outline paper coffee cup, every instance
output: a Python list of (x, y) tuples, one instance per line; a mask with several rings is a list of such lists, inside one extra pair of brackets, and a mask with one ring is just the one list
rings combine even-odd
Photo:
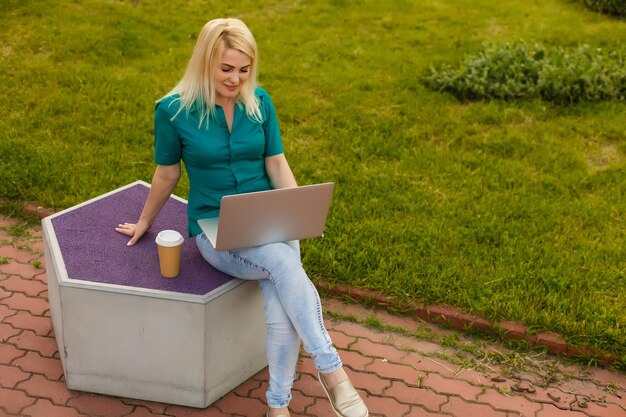
[(180, 274), (180, 262), (182, 249), (182, 245), (184, 240), (182, 235), (178, 232), (174, 230), (164, 230), (159, 232), (155, 241), (157, 243), (161, 275), (168, 278), (175, 277)]

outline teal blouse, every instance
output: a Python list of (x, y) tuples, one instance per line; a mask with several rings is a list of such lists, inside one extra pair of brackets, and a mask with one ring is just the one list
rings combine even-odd
[(244, 105), (236, 104), (231, 132), (229, 132), (223, 110), (220, 106), (216, 106), (214, 117), (210, 118), (208, 125), (204, 122), (199, 128), (199, 111), (187, 112), (183, 110), (172, 120), (181, 105), (177, 95), (169, 96), (159, 101), (156, 106), (154, 119), (155, 133), (155, 149), (154, 162), (160, 165), (175, 165), (182, 160), (187, 171), (190, 183), (188, 199), (188, 236), (200, 234), (201, 230), (197, 223), (199, 219), (219, 216), (220, 199), (226, 195), (267, 190), (272, 188), (269, 178), (266, 173), (264, 159), (284, 152), (279, 126), (274, 106), (268, 93), (259, 87), (255, 92), (259, 102), (262, 115), (262, 124), (247, 117)]

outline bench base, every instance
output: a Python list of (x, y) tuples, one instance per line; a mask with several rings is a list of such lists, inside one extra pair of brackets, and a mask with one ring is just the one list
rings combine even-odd
[(265, 327), (262, 294), (256, 282), (233, 279), (207, 293), (201, 295), (88, 281), (68, 277), (57, 237), (52, 223), (53, 217), (65, 215), (72, 208), (44, 219), (43, 225), (51, 316), (67, 385), (71, 389), (202, 408), (206, 407), (267, 366), (265, 347)]

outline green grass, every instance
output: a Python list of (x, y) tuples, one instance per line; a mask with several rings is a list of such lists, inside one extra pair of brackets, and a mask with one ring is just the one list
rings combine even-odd
[[(626, 40), (626, 22), (591, 12), (577, 2), (560, 0), (509, 2), (490, 0), (422, 1), (241, 1), (236, 6), (204, 1), (8, 0), (0, 4), (0, 198), (13, 202), (31, 201), (57, 208), (68, 207), (137, 179), (150, 180), (152, 173), (152, 115), (154, 101), (170, 89), (182, 74), (199, 29), (208, 19), (227, 15), (243, 18), (254, 32), (261, 51), (260, 82), (271, 93), (279, 113), (288, 158), (301, 184), (333, 180), (337, 185), (325, 238), (303, 242), (304, 262), (313, 279), (324, 279), (380, 290), (402, 299), (453, 305), (493, 320), (520, 320), (535, 329), (560, 332), (573, 344), (591, 346), (616, 355), (626, 369), (626, 279), (624, 243), (626, 236), (626, 145), (624, 126), (626, 104), (617, 102), (556, 106), (541, 101), (460, 103), (452, 97), (426, 90), (418, 78), (432, 64), (458, 61), (466, 54), (478, 51), (482, 42), (510, 42), (520, 39), (532, 44), (610, 48)], [(184, 177), (175, 192), (186, 197), (188, 182)]]
[(5, 229), (8, 234), (15, 237), (28, 238), (32, 236), (28, 230), (28, 222), (21, 222), (23, 223), (19, 223), (12, 225), (6, 226)]

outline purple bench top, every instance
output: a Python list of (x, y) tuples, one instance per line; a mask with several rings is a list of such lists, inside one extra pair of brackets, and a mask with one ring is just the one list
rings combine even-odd
[[(199, 295), (203, 295), (223, 285), (234, 278), (211, 267), (202, 257), (197, 248), (193, 239), (187, 238), (187, 223), (186, 204), (173, 198), (169, 199), (149, 231), (133, 246), (127, 247), (129, 237), (116, 232), (114, 228), (121, 222), (134, 222), (138, 219), (150, 189), (142, 184), (136, 184), (85, 205), (61, 214), (51, 220), (69, 278), (86, 281)], [(158, 232), (165, 229), (175, 229), (185, 236), (182, 252), (180, 276), (174, 278), (164, 278), (160, 276), (157, 248), (155, 239)]]

